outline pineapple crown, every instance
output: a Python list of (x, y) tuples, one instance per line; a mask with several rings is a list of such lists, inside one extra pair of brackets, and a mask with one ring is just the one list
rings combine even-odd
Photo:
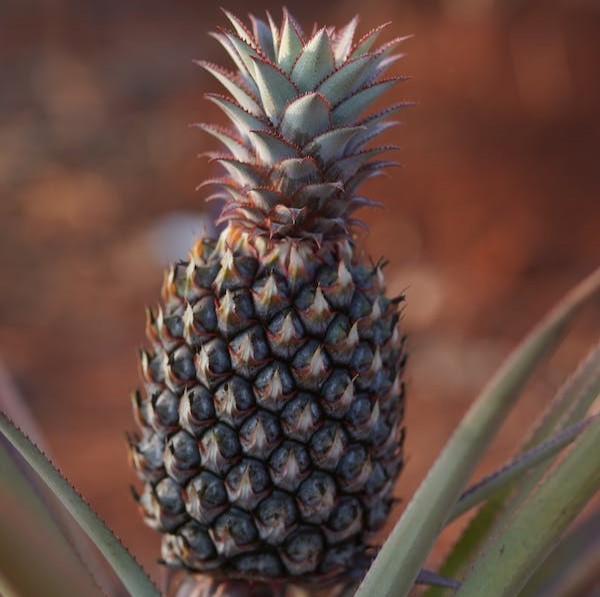
[(398, 147), (389, 145), (370, 147), (371, 139), (397, 122), (388, 119), (389, 115), (410, 104), (397, 103), (366, 117), (361, 116), (369, 105), (404, 77), (382, 78), (389, 66), (403, 55), (393, 52), (405, 38), (396, 38), (376, 49), (372, 48), (385, 25), (375, 28), (357, 41), (353, 40), (358, 20), (357, 16), (341, 29), (315, 26), (311, 35), (307, 37), (291, 14), (284, 8), (281, 27), (277, 27), (268, 12), (266, 22), (250, 15), (251, 28), (231, 13), (224, 11), (234, 29), (222, 29), (212, 34), (226, 50), (236, 66), (235, 73), (205, 61), (198, 62), (221, 83), (230, 95), (208, 93), (206, 97), (222, 109), (234, 127), (228, 128), (207, 124), (197, 124), (224, 144), (227, 152), (208, 154), (225, 167), (226, 175), (202, 183), (217, 185), (218, 191), (209, 197), (227, 200), (220, 217), (244, 235), (265, 236), (270, 240), (311, 239), (320, 245), (324, 240), (347, 238), (353, 226), (363, 224), (351, 216), (359, 207), (377, 203), (357, 194), (359, 184), (397, 162), (379, 159), (381, 153)]

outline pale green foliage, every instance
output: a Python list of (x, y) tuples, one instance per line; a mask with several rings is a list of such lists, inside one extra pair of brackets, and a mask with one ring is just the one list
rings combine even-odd
[(534, 570), (543, 562), (568, 526), (600, 487), (600, 460), (598, 449), (600, 442), (600, 419), (596, 419), (582, 434), (571, 450), (544, 482), (535, 488), (513, 514), (505, 528), (498, 530), (475, 563), (456, 597), (478, 597), (484, 593), (506, 597), (516, 596), (524, 586)]
[[(46, 458), (28, 439), (19, 429), (12, 424), (4, 414), (0, 412), (0, 431), (61, 501), (64, 506), (93, 541), (117, 574), (131, 594), (137, 597), (153, 597), (158, 595), (157, 590), (141, 568), (133, 558), (87, 504)], [(65, 587), (65, 594), (78, 595), (78, 587), (73, 585), (69, 588)]]

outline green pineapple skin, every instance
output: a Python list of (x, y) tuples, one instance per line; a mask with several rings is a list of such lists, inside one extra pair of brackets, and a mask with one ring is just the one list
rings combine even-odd
[[(387, 518), (392, 504), (392, 492), (402, 466), (405, 348), (398, 324), (401, 298), (386, 299), (381, 263), (373, 265), (356, 252), (351, 236), (354, 209), (371, 202), (355, 194), (358, 184), (389, 163), (369, 161), (378, 152), (363, 146), (388, 123), (382, 118), (398, 106), (361, 120), (359, 108), (348, 106), (381, 85), (380, 76), (389, 60), (389, 44), (377, 52), (368, 51), (378, 30), (351, 44), (355, 20), (340, 31), (321, 29), (307, 39), (287, 11), (280, 29), (253, 18), (253, 33), (227, 12), (235, 31), (216, 35), (238, 65), (238, 76), (223, 83), (223, 70), (207, 65), (234, 97), (218, 100), (237, 128), (235, 132), (203, 127), (224, 142), (230, 153), (219, 158), (228, 172), (218, 183), (226, 202), (221, 219), (229, 223), (218, 239), (200, 239), (192, 248), (189, 259), (172, 267), (165, 277), (160, 308), (148, 311), (148, 349), (140, 353), (144, 391), (133, 394), (133, 407), (140, 433), (130, 437), (130, 459), (145, 487), (136, 496), (146, 523), (163, 534), (162, 559), (167, 566), (229, 578), (326, 585), (360, 577), (371, 559), (373, 538)], [(335, 123), (342, 113), (350, 122)]]

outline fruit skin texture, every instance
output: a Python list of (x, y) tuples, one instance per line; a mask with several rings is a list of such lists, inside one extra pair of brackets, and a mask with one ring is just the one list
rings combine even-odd
[(226, 201), (221, 218), (229, 224), (216, 240), (201, 238), (191, 250), (189, 260), (174, 265), (165, 277), (161, 307), (148, 313), (149, 348), (140, 354), (145, 392), (133, 394), (133, 407), (141, 433), (130, 438), (130, 458), (145, 487), (137, 498), (147, 524), (163, 533), (162, 558), (167, 565), (232, 578), (266, 579), (325, 584), (359, 576), (368, 565), (373, 537), (388, 517), (394, 484), (402, 466), (405, 350), (398, 324), (400, 299), (386, 298), (381, 263), (372, 264), (354, 249), (352, 211), (371, 202), (355, 194), (359, 183), (390, 163), (370, 159), (387, 148), (365, 148), (372, 138), (391, 124), (384, 118), (401, 104), (362, 119), (366, 106), (398, 79), (381, 80), (398, 39), (372, 52), (378, 28), (354, 44), (355, 19), (342, 29), (318, 28), (308, 38), (285, 10), (281, 27), (252, 18), (252, 30), (227, 12), (234, 30), (215, 34), (237, 65), (236, 74), (204, 63), (232, 96), (210, 96), (230, 117), (234, 130), (202, 125), (230, 150), (215, 156), (225, 167), (227, 175), (212, 182)]

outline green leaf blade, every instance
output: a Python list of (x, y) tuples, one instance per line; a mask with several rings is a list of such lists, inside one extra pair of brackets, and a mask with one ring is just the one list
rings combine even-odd
[(584, 595), (597, 583), (600, 566), (600, 508), (593, 513), (586, 517), (572, 530), (566, 535), (557, 547), (532, 577), (521, 593), (520, 597), (537, 597), (541, 595), (552, 595), (552, 597), (571, 597), (575, 595)]
[[(539, 481), (547, 470), (549, 463), (541, 463), (527, 476), (507, 485), (486, 502), (471, 521), (451, 551), (440, 569), (440, 573), (448, 576), (459, 577), (463, 574), (496, 526), (501, 526), (502, 522), (517, 505)], [(574, 373), (563, 385), (550, 405), (549, 409), (523, 446), (523, 450), (527, 450), (548, 438), (551, 434), (564, 429), (568, 426), (576, 424), (585, 416), (595, 398), (600, 392), (600, 343), (593, 348)], [(439, 597), (444, 593), (435, 587), (426, 592), (426, 597)]]
[(598, 450), (600, 443), (600, 419), (596, 419), (580, 437), (569, 452), (543, 484), (537, 487), (525, 500), (504, 529), (492, 540), (491, 544), (477, 561), (458, 592), (457, 597), (478, 597), (484, 594), (488, 597), (512, 597), (519, 593), (533, 573), (548, 555), (562, 534), (600, 487), (600, 458)]
[(90, 573), (52, 517), (51, 513), (15, 460), (17, 456), (5, 448), (4, 442), (0, 440), (0, 510), (3, 514), (0, 519), (0, 594), (13, 595), (41, 595), (61, 597), (66, 594), (98, 597), (103, 594)]
[(453, 510), (448, 522), (449, 523), (483, 501), (500, 491), (509, 484), (520, 478), (531, 469), (548, 460), (573, 441), (595, 417), (591, 417), (571, 426), (530, 450), (519, 455), (512, 461), (497, 471), (486, 477), (471, 488), (464, 492)]
[(16, 427), (9, 420), (4, 413), (0, 413), (0, 431), (17, 450), (43, 480), (92, 540), (113, 568), (129, 592), (137, 597), (158, 597), (159, 593), (151, 581), (134, 559), (111, 532), (65, 479), (28, 438)]

